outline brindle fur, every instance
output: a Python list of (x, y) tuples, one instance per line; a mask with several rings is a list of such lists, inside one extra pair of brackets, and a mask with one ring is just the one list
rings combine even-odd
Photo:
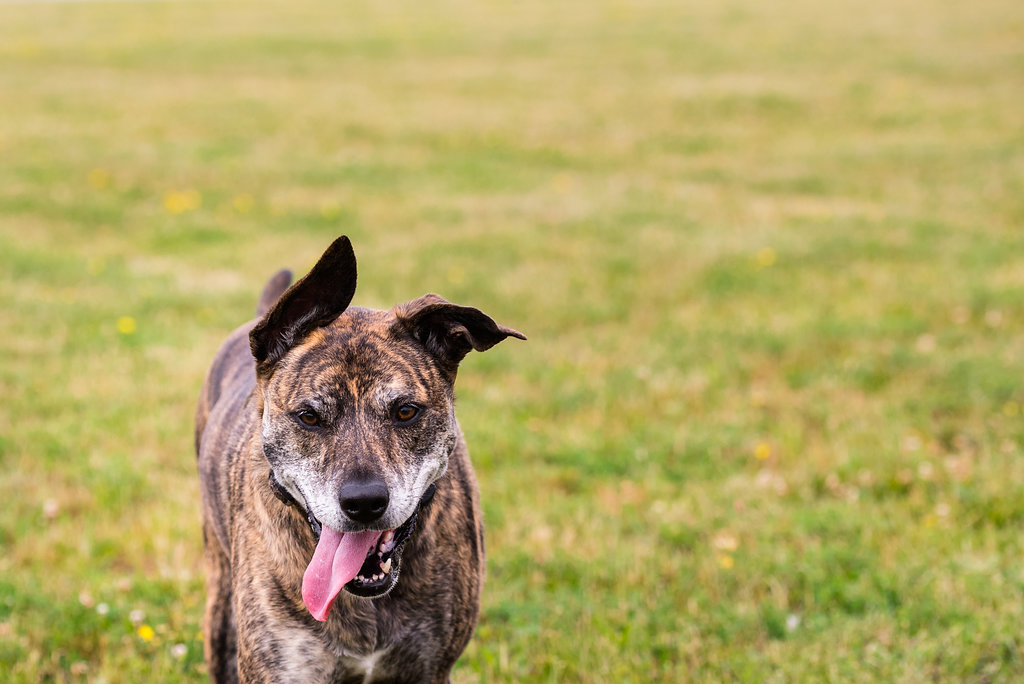
[[(481, 312), (429, 295), (386, 312), (347, 306), (355, 286), (355, 263), (348, 240), (342, 236), (327, 251), (308, 276), (286, 291), (292, 276), (284, 270), (267, 283), (255, 319), (233, 332), (217, 353), (202, 390), (196, 420), (196, 443), (203, 498), (203, 532), (208, 591), (204, 629), (206, 659), (213, 682), (447, 682), (452, 666), (470, 639), (477, 618), (484, 567), (484, 544), (477, 485), (453, 408), (453, 385), (459, 360), (471, 349), (484, 350), (508, 336), (525, 337), (494, 322)], [(392, 499), (378, 529), (391, 529), (406, 520), (431, 482), (436, 480), (436, 495), (420, 511), (415, 530), (401, 554), (399, 579), (389, 594), (371, 600), (341, 591), (326, 622), (316, 622), (305, 608), (301, 595), (302, 576), (317, 544), (301, 505), (288, 506), (275, 496), (267, 477), (272, 467), (283, 486), (322, 520), (343, 531), (364, 529), (346, 520), (338, 504), (338, 487), (349, 478), (371, 474), (388, 482)], [(412, 399), (425, 408), (414, 426), (396, 426), (389, 417), (387, 402), (397, 397)], [(324, 419), (323, 429), (303, 429), (294, 418), (296, 409), (313, 400)]]

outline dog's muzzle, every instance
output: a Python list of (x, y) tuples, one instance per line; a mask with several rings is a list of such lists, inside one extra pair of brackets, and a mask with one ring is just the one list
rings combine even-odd
[[(412, 515), (397, 528), (385, 532), (376, 546), (369, 551), (362, 567), (356, 577), (345, 585), (345, 590), (357, 596), (372, 598), (384, 595), (392, 588), (397, 580), (401, 549), (413, 533), (419, 512), (433, 500), (436, 492), (436, 483), (431, 483), (425, 491)], [(311, 531), (315, 539), (319, 542), (322, 532), (322, 525), (309, 509), (299, 503), (291, 493), (280, 484), (271, 467), (268, 477), (269, 484), (274, 494), (284, 505), (304, 511)]]

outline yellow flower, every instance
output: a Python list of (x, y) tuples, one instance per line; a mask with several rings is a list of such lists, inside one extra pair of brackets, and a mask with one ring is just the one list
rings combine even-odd
[(102, 189), (109, 186), (111, 178), (109, 172), (102, 168), (94, 168), (87, 173), (87, 180), (89, 185), (95, 189)]
[(183, 191), (176, 191), (168, 192), (164, 198), (164, 206), (167, 211), (172, 214), (178, 214), (188, 211), (198, 209), (202, 203), (202, 195), (194, 189)]
[(718, 557), (718, 562), (721, 568), (725, 570), (731, 570), (734, 566), (734, 559), (731, 555), (723, 554)]
[(755, 457), (759, 460), (765, 460), (769, 458), (771, 454), (771, 447), (766, 443), (762, 442), (757, 445), (754, 452)]
[(764, 247), (757, 252), (756, 257), (756, 262), (760, 268), (764, 268), (772, 266), (777, 261), (777, 253), (772, 247)]
[(239, 213), (246, 213), (252, 210), (254, 205), (254, 198), (249, 194), (240, 194), (235, 197), (233, 201), (234, 209)]
[(124, 335), (130, 335), (135, 332), (137, 327), (135, 319), (130, 316), (123, 316), (118, 319), (117, 324), (118, 332)]
[(155, 634), (154, 629), (145, 623), (138, 628), (137, 633), (138, 635), (143, 641), (148, 642), (154, 638)]

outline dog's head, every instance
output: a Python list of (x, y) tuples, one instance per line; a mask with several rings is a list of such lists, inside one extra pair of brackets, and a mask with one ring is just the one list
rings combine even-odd
[(383, 311), (349, 307), (356, 283), (356, 262), (349, 239), (341, 237), (331, 245), (307, 276), (288, 289), (250, 332), (251, 349), (256, 362), (258, 390), (263, 400), (262, 430), (263, 448), (271, 468), (271, 482), (305, 508), (318, 544), (303, 581), (303, 596), (313, 616), (325, 621), (333, 601), (342, 588), (355, 595), (372, 598), (387, 594), (398, 579), (401, 546), (412, 531), (417, 509), (433, 492), (433, 485), (445, 472), (458, 438), (453, 402), (453, 385), (459, 363), (470, 350), (484, 351), (510, 336), (526, 339), (521, 333), (500, 325), (477, 309), (455, 305), (434, 294)]

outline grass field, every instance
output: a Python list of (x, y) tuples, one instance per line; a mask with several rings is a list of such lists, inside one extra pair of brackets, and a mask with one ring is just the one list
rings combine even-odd
[(305, 270), (337, 234), (351, 235), (361, 264), (357, 304), (386, 307), (430, 291), (482, 309), (531, 337), (467, 359), (459, 378), (460, 416), (478, 470), (488, 528), (489, 574), (478, 633), (456, 668), (455, 682), (1024, 682), (1024, 6), (1017, 0), (651, 1), (270, 2), (0, 3), (0, 658), (2, 681), (201, 682), (203, 575), (191, 418), (203, 374), (221, 338), (251, 314), (264, 279), (281, 266)]

